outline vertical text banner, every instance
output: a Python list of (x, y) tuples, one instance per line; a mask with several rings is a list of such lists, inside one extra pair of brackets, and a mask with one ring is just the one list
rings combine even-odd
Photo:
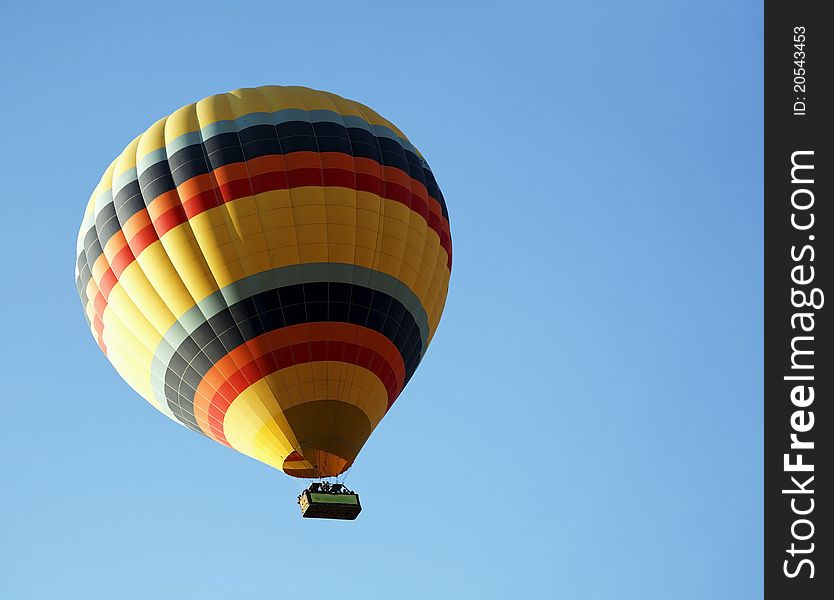
[(824, 2), (765, 1), (765, 164), (765, 452), (765, 538), (764, 569), (766, 598), (808, 600), (834, 598), (834, 557), (832, 528), (834, 465), (834, 369), (832, 312), (834, 308), (832, 241), (834, 237), (834, 163), (831, 152), (834, 63), (832, 59), (834, 23), (824, 17)]

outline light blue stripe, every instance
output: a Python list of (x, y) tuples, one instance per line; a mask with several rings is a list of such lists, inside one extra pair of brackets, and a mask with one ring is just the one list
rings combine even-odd
[(93, 215), (93, 221), (105, 206), (113, 201), (112, 189), (107, 189), (97, 196), (95, 201)]
[[(167, 368), (167, 364), (176, 351), (171, 346), (164, 337), (155, 351), (151, 366), (151, 383), (154, 397), (161, 406), (164, 406), (167, 411), (170, 411), (167, 400), (164, 387), (164, 378)], [(185, 339), (188, 335), (185, 331), (180, 323), (177, 322), (165, 333), (175, 338)], [(174, 420), (179, 421), (171, 412), (171, 416)]]
[(308, 120), (313, 123), (326, 122), (337, 124), (344, 127), (346, 124), (342, 114), (336, 112), (324, 109), (323, 109), (308, 111), (307, 113), (309, 117), (303, 120)]
[(308, 111), (301, 109), (283, 109), (272, 113), (272, 122), (276, 125), (292, 121), (311, 122)]
[[(137, 160), (137, 171), (142, 174), (149, 167), (157, 163), (167, 160), (167, 156), (168, 156), (166, 148), (161, 148), (151, 152), (143, 157)], [(183, 139), (190, 134), (186, 134), (178, 137), (177, 140)], [(197, 142), (199, 142), (199, 134), (194, 134), (197, 138)]]
[(138, 169), (134, 168), (126, 171), (113, 181), (112, 190), (113, 198), (125, 187), (138, 179), (137, 170)]
[(201, 132), (189, 132), (178, 137), (166, 146), (166, 148), (162, 149), (165, 154), (164, 161), (169, 156), (186, 147), (198, 144), (202, 142)]
[(253, 112), (238, 118), (236, 121), (238, 129), (246, 129), (244, 128), (260, 125), (274, 125), (272, 113), (266, 112)]
[(363, 118), (352, 115), (344, 115), (343, 118), (344, 122), (347, 127), (362, 129), (369, 132), (369, 133), (373, 133), (371, 127)]
[(154, 397), (158, 402), (161, 412), (175, 422), (183, 426), (188, 428), (188, 426), (177, 418), (169, 406), (166, 398), (164, 394), (164, 382), (160, 382), (154, 375), (152, 370), (151, 378), (152, 390), (154, 394)]
[(377, 137), (384, 137), (401, 143), (400, 139), (393, 131), (386, 127), (379, 125), (371, 125), (372, 131)]
[(235, 121), (226, 120), (222, 121), (218, 121), (210, 124), (201, 129), (202, 136), (203, 140), (206, 140), (217, 135), (228, 133), (236, 133), (238, 129)]
[(91, 217), (93, 223), (98, 212), (98, 207), (105, 205), (101, 203), (103, 197), (110, 199), (107, 201), (112, 201), (112, 191), (110, 187), (101, 191), (94, 197), (93, 202), (93, 209)]

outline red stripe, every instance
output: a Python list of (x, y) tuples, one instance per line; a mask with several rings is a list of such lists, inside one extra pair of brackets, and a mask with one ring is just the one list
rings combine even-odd
[[(395, 182), (366, 173), (352, 172), (337, 168), (299, 168), (256, 175), (251, 178), (237, 179), (218, 185), (213, 171), (210, 175), (214, 186), (210, 189), (195, 193), (153, 220), (153, 228), (147, 227), (129, 241), (129, 245), (135, 256), (167, 232), (204, 211), (235, 200), (264, 192), (301, 187), (328, 185), (372, 193), (384, 198), (400, 202), (425, 218), (429, 227), (437, 232), (441, 246), (447, 251), (447, 266), (451, 268), (451, 243), (448, 224), (442, 216), (439, 203), (425, 193), (425, 198), (412, 192), (414, 188), (421, 192), (426, 189), (418, 182), (413, 180), (411, 190)], [(178, 188), (191, 188), (196, 177), (181, 184)], [(222, 166), (217, 171), (246, 163)]]
[(128, 244), (134, 254), (134, 258), (143, 250), (149, 246), (158, 239), (158, 235), (154, 225), (150, 224), (142, 229), (130, 240)]
[(225, 202), (233, 201), (234, 199), (246, 197), (254, 195), (254, 193), (248, 175), (246, 178), (233, 181), (219, 186), (219, 189), (222, 197)]
[(210, 397), (225, 382), (226, 376), (236, 371), (239, 365), (251, 362), (254, 358), (266, 355), (275, 350), (290, 346), (312, 342), (329, 342), (333, 341), (346, 342), (371, 349), (384, 358), (395, 373), (397, 386), (400, 390), (405, 384), (405, 365), (397, 347), (387, 338), (379, 332), (356, 325), (340, 322), (314, 322), (285, 327), (265, 333), (235, 348), (215, 363), (204, 375), (196, 390), (194, 407), (198, 422), (202, 425), (200, 414), (207, 414)]
[(278, 349), (245, 365), (229, 376), (211, 398), (208, 414), (212, 437), (227, 443), (221, 424), (230, 405), (241, 392), (265, 376), (285, 368), (315, 361), (338, 361), (356, 365), (367, 369), (377, 375), (385, 386), (388, 394), (390, 408), (400, 391), (394, 372), (385, 360), (376, 352), (355, 344), (329, 341), (330, 342), (309, 342)]
[(102, 277), (99, 283), (99, 288), (103, 297), (107, 300), (111, 291), (117, 282), (117, 278), (112, 269), (108, 266), (107, 270)]
[(188, 219), (198, 215), (206, 211), (219, 206), (223, 205), (223, 199), (218, 196), (218, 190), (214, 188), (209, 190), (201, 192), (183, 201), (182, 207), (184, 211), (176, 211), (172, 209), (169, 213), (173, 219), (176, 216), (179, 220), (166, 230), (174, 227), (184, 222)]
[[(211, 437), (221, 443), (229, 445), (223, 430), (223, 422), (227, 410), (236, 397), (249, 387), (267, 375), (288, 367), (315, 361), (336, 361), (357, 365), (374, 373), (386, 387), (389, 409), (401, 391), (404, 384), (404, 366), (398, 352), (391, 342), (375, 332), (339, 323), (317, 323), (293, 327), (268, 333), (237, 348), (214, 366), (204, 377), (195, 395), (195, 416), (200, 427)], [(302, 334), (305, 326), (311, 338), (322, 331), (332, 329), (333, 337), (322, 340), (309, 339), (293, 343), (293, 338)], [(237, 367), (233, 354), (247, 354), (251, 359), (241, 367)], [(268, 350), (254, 359), (252, 350), (263, 346), (268, 343)], [(355, 331), (353, 341), (344, 341), (348, 334), (347, 327)], [(287, 342), (278, 347), (271, 345), (283, 337)], [(379, 353), (367, 344), (379, 345)]]
[(129, 245), (126, 245), (118, 251), (111, 262), (111, 267), (117, 279), (119, 278), (123, 272), (135, 259), (132, 251)]
[(177, 204), (153, 221), (153, 225), (149, 226), (155, 230), (157, 239), (147, 239), (139, 240), (139, 235), (133, 238), (136, 242), (137, 246), (136, 253), (141, 253), (144, 249), (166, 233), (180, 224), (184, 223), (187, 219), (182, 205)]
[(292, 451), (291, 454), (286, 457), (284, 463), (290, 462), (298, 462), (305, 461), (304, 457), (300, 455), (297, 451)]
[(272, 172), (256, 175), (251, 178), (251, 182), (254, 193), (258, 194), (277, 189), (287, 189), (288, 185), (286, 173), (282, 171), (277, 172)]

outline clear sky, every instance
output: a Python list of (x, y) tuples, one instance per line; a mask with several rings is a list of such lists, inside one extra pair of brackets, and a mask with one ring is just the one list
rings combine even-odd
[[(574, 2), (144, 2), (14, 2), (4, 6), (4, 33), (0, 38), (3, 210), (3, 433), (0, 437), (0, 597), (5, 599), (296, 598), (304, 594), (359, 598), (749, 599), (762, 595), (762, 10), (759, 2), (688, 1)], [(456, 257), (446, 312), (428, 355), (400, 399), (367, 444), (346, 482), (361, 493), (365, 510), (355, 523), (302, 521), (294, 499), (304, 484), (167, 421), (120, 381), (87, 331), (74, 284), (75, 238), (87, 198), (111, 159), (154, 120), (209, 94), (268, 83), (305, 85), (335, 92), (371, 106), (402, 128), (428, 159), (449, 204)]]

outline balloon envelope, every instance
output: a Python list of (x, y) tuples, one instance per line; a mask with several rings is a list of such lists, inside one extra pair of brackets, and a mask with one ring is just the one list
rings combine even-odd
[(84, 311), (98, 345), (122, 377), (151, 404), (173, 420), (216, 441), (298, 477), (334, 476), (346, 470), (414, 373), (434, 335), (444, 306), (451, 270), (451, 240), (446, 204), (428, 164), (400, 130), (366, 106), (329, 93), (298, 87), (268, 86), (215, 95), (184, 107), (157, 122), (130, 143), (105, 171), (87, 206), (78, 237), (76, 280)]

